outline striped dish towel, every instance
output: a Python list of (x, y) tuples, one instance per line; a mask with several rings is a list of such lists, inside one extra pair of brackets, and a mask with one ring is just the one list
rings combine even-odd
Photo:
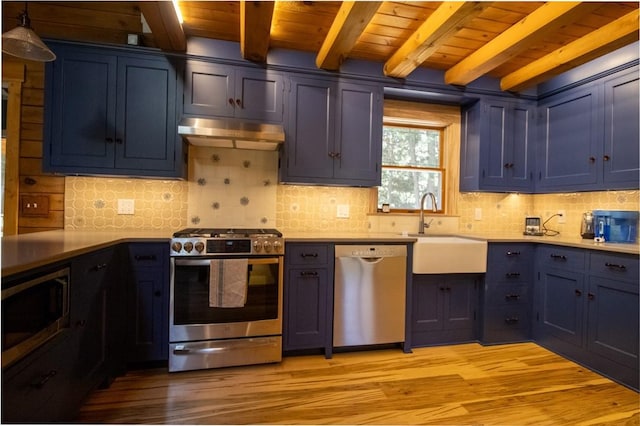
[(210, 261), (209, 298), (209, 306), (220, 308), (244, 307), (246, 303), (247, 291), (247, 281), (248, 259), (215, 259)]

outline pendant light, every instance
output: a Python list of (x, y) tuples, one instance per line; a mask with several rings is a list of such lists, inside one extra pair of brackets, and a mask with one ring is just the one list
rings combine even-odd
[(56, 59), (56, 55), (51, 51), (31, 28), (30, 21), (27, 10), (27, 4), (25, 1), (25, 9), (18, 17), (19, 22), (17, 27), (8, 31), (2, 35), (2, 51), (8, 54), (27, 60), (42, 62), (48, 62)]

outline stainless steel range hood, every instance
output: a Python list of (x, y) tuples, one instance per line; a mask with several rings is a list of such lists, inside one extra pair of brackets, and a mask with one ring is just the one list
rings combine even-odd
[(285, 140), (285, 133), (282, 125), (245, 122), (234, 120), (199, 118), (183, 118), (178, 127), (178, 133), (192, 145), (200, 146), (272, 151), (277, 149)]

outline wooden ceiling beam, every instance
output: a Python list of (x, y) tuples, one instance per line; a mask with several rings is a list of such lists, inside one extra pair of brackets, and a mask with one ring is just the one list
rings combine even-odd
[(512, 58), (544, 37), (561, 27), (573, 23), (602, 5), (594, 2), (547, 2), (524, 18), (445, 72), (445, 84), (466, 85), (508, 61)]
[(139, 1), (138, 5), (153, 35), (156, 46), (162, 50), (182, 52), (186, 51), (186, 36), (176, 14), (172, 1)]
[(316, 58), (316, 67), (329, 70), (338, 70), (364, 30), (375, 14), (382, 2), (380, 1), (344, 1), (341, 6), (321, 47)]
[(506, 91), (519, 91), (544, 81), (554, 76), (590, 61), (605, 54), (639, 40), (640, 27), (638, 10), (634, 10), (618, 19), (582, 37), (503, 77), (500, 82), (501, 90)]
[(243, 1), (240, 2), (240, 39), (241, 53), (243, 58), (252, 61), (262, 63), (266, 62), (270, 41), (270, 34), (275, 3), (274, 1)]
[(436, 52), (447, 40), (451, 36), (457, 32), (464, 24), (478, 16), (491, 3), (485, 2), (443, 2), (385, 63), (384, 68), (384, 74), (391, 77), (404, 78), (418, 67), (428, 58)]

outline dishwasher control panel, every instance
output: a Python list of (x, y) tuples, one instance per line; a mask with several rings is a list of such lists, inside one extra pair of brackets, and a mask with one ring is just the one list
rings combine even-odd
[(335, 257), (390, 257), (407, 256), (407, 250), (406, 245), (374, 245), (370, 246), (358, 245), (335, 245)]

